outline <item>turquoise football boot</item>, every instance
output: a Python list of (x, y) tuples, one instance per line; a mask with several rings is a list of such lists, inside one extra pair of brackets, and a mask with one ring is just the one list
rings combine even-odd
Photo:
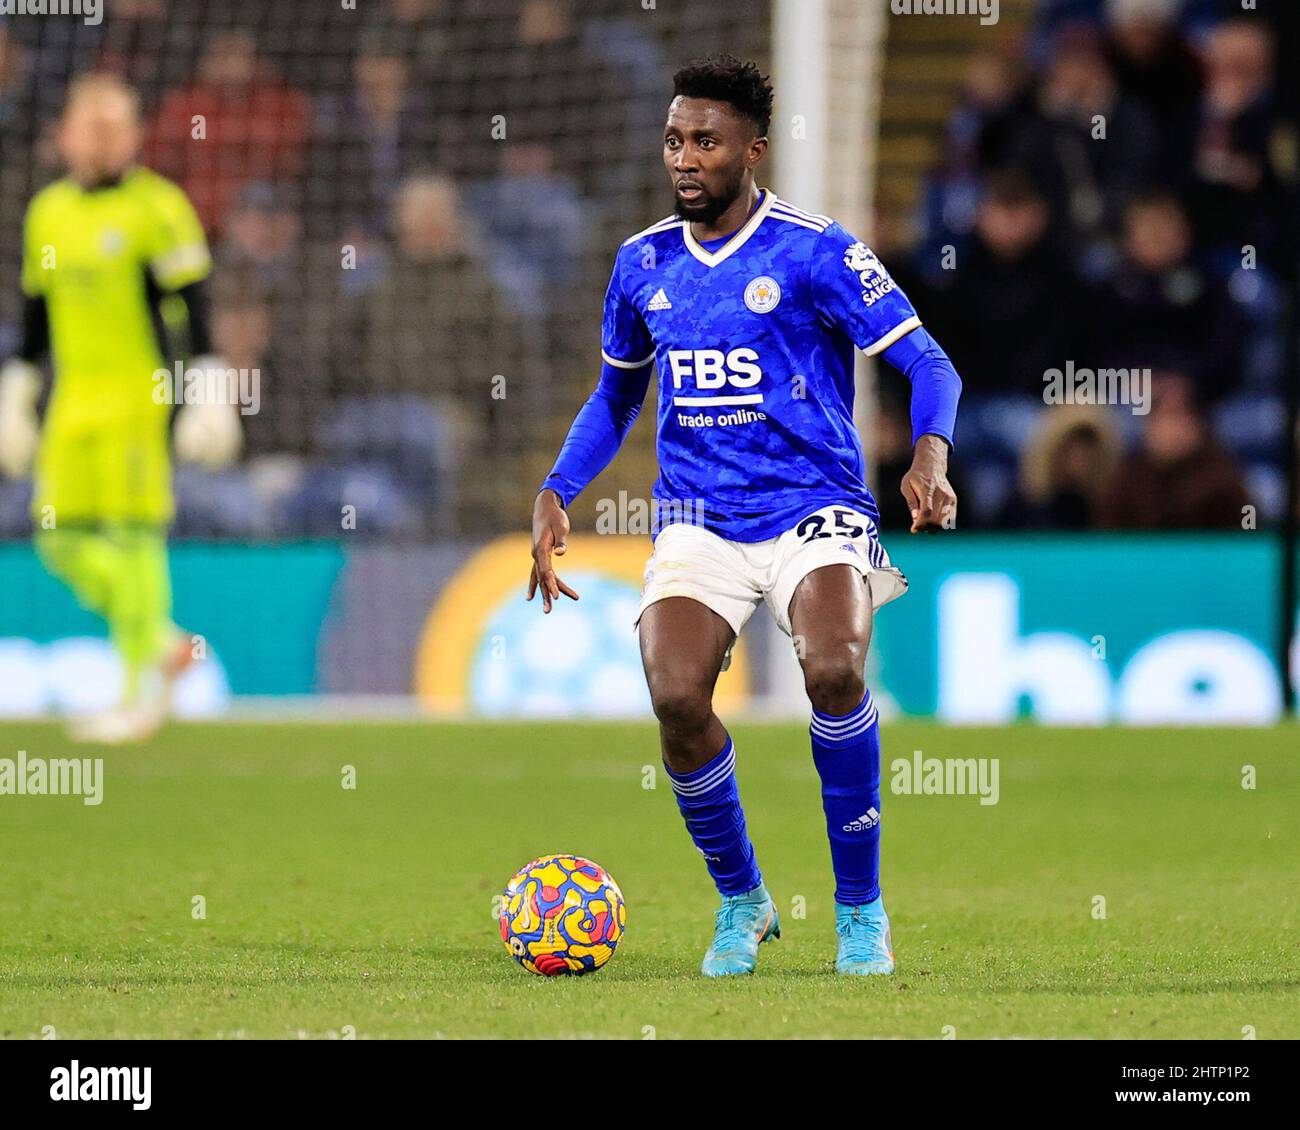
[(780, 938), (780, 928), (775, 906), (765, 886), (761, 885), (752, 891), (736, 896), (725, 896), (715, 916), (715, 935), (701, 965), (704, 976), (715, 977), (749, 974), (754, 970), (759, 945), (770, 938)]
[(893, 974), (895, 967), (889, 920), (883, 905), (883, 897), (879, 897), (873, 902), (857, 906), (835, 904), (836, 930), (839, 940), (836, 969), (839, 974), (852, 975)]

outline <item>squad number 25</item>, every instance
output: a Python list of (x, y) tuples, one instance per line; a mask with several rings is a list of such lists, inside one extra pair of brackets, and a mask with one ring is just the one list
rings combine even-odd
[(830, 529), (826, 529), (828, 519), (822, 514), (813, 514), (802, 520), (796, 528), (796, 534), (802, 541), (806, 542), (820, 538), (829, 538), (835, 536), (854, 538), (861, 536), (867, 531), (852, 520), (857, 517), (853, 512), (842, 509), (834, 509), (832, 513), (834, 521)]

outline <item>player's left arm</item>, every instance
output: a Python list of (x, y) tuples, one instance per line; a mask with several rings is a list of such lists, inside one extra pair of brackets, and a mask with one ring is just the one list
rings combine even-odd
[(908, 378), (912, 388), (911, 415), (914, 444), (913, 461), (900, 486), (912, 516), (911, 532), (934, 532), (955, 527), (957, 515), (957, 498), (947, 478), (948, 458), (952, 445), (961, 381), (948, 355), (924, 328), (917, 328), (884, 350), (881, 357)]
[(815, 304), (824, 320), (842, 330), (868, 356), (881, 356), (910, 379), (912, 390), (911, 414), (915, 456), (900, 488), (910, 507), (913, 533), (952, 528), (956, 523), (957, 499), (947, 478), (948, 455), (952, 446), (961, 381), (945, 352), (923, 327), (914, 307), (873, 252), (834, 222), (819, 235), (811, 263), (811, 281)]
[(186, 403), (177, 414), (172, 432), (178, 457), (216, 471), (235, 461), (244, 441), (237, 401), (223, 394), (228, 391), (226, 363), (214, 353), (211, 335), (207, 281), (211, 268), (211, 260), (203, 230), (194, 209), (179, 186), (159, 180), (152, 238), (147, 249), (148, 268), (155, 284), (162, 293), (176, 295), (184, 302), (187, 314), (191, 367), (204, 372), (203, 394), (196, 403)]

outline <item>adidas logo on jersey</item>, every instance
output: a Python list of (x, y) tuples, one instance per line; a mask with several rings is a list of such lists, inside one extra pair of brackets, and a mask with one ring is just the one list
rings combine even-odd
[(879, 823), (880, 815), (875, 807), (871, 807), (859, 818), (843, 826), (843, 831), (850, 832), (865, 831), (874, 827)]
[(672, 309), (672, 305), (663, 288), (659, 288), (647, 306), (648, 311), (666, 310)]

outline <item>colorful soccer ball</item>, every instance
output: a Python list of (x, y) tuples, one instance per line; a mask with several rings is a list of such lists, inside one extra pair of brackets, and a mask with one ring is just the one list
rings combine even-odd
[(544, 976), (579, 975), (596, 971), (609, 961), (624, 933), (627, 912), (622, 894), (614, 879), (597, 864), (572, 854), (543, 855), (524, 866), (506, 885), (499, 921), (502, 940), (513, 957), (528, 971)]

